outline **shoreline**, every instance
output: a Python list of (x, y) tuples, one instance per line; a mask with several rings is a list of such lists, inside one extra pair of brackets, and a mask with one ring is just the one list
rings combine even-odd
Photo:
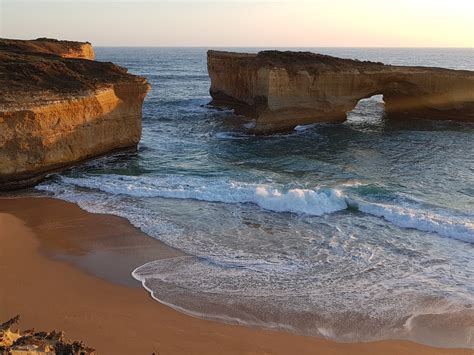
[(3, 272), (2, 289), (0, 296), (0, 322), (18, 314), (22, 315), (21, 328), (34, 328), (44, 330), (60, 329), (65, 331), (68, 338), (82, 340), (89, 346), (97, 349), (97, 354), (144, 354), (148, 353), (171, 354), (187, 353), (202, 354), (240, 353), (301, 354), (472, 354), (472, 350), (436, 348), (400, 340), (387, 340), (368, 343), (339, 343), (319, 338), (307, 337), (279, 331), (264, 330), (200, 319), (183, 314), (154, 300), (131, 275), (134, 268), (152, 260), (172, 257), (184, 254), (144, 234), (121, 217), (103, 214), (92, 214), (71, 203), (48, 197), (0, 197), (0, 268)]

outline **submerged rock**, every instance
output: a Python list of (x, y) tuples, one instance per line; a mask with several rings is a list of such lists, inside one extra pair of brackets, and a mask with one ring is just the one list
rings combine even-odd
[(17, 355), (23, 354), (52, 355), (56, 354), (65, 355), (90, 355), (94, 354), (94, 349), (85, 346), (82, 342), (78, 341), (71, 342), (65, 339), (64, 333), (55, 331), (49, 332), (36, 332), (32, 330), (21, 331), (11, 331), (12, 326), (19, 322), (19, 315), (0, 325), (0, 354)]
[(255, 119), (251, 129), (254, 133), (270, 133), (293, 129), (295, 126), (320, 122), (343, 122), (346, 118), (347, 113), (355, 107), (360, 99), (382, 94), (385, 102), (385, 109), (388, 117), (420, 118), (474, 121), (474, 72), (424, 67), (393, 66), (380, 63), (344, 59), (307, 52), (293, 52), (265, 51), (255, 54), (208, 51), (208, 69), (211, 80), (211, 87), (210, 91), (214, 105), (232, 107), (236, 113)]
[[(143, 101), (150, 87), (144, 78), (129, 74), (126, 69), (113, 64), (82, 59), (64, 58), (56, 54), (38, 53), (32, 52), (26, 44), (14, 48), (0, 45), (0, 148), (0, 190), (24, 187), (36, 183), (51, 171), (69, 166), (82, 160), (101, 155), (115, 150), (136, 147), (141, 137), (141, 118)], [(61, 47), (66, 45), (60, 40)]]

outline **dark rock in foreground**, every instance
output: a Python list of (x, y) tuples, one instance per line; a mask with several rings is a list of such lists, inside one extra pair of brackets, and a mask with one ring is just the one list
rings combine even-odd
[(36, 332), (33, 330), (27, 330), (22, 332), (10, 330), (18, 322), (20, 317), (17, 316), (0, 325), (0, 354), (30, 354), (47, 355), (51, 354), (70, 355), (90, 355), (94, 354), (94, 349), (86, 347), (83, 343), (78, 341), (70, 342), (65, 339), (63, 332)]

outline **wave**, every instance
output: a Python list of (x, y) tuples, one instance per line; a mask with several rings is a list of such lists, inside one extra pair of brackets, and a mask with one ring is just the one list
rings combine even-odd
[(338, 188), (320, 187), (311, 189), (303, 188), (289, 188), (283, 185), (275, 184), (260, 184), (239, 182), (217, 177), (174, 176), (157, 177), (105, 175), (91, 175), (79, 178), (60, 176), (56, 182), (47, 182), (36, 187), (41, 190), (55, 192), (59, 186), (64, 185), (97, 190), (113, 195), (121, 195), (139, 198), (150, 198), (154, 197), (178, 199), (190, 199), (203, 201), (233, 204), (252, 203), (263, 209), (275, 212), (303, 214), (313, 216), (319, 216), (345, 210), (349, 208), (383, 219), (401, 228), (410, 228), (432, 233), (470, 243), (474, 243), (474, 216), (450, 210), (442, 209), (415, 201), (403, 202), (393, 202), (394, 199), (387, 196), (387, 202), (371, 201), (357, 195), (357, 189), (363, 191), (366, 187), (362, 185), (349, 187), (342, 185)]
[(435, 210), (420, 206), (416, 204), (406, 206), (362, 201), (349, 201), (348, 204), (354, 206), (360, 211), (377, 217), (381, 217), (399, 227), (416, 229), (421, 231), (434, 233), (469, 243), (474, 243), (474, 217), (467, 215), (460, 214), (456, 215), (453, 211)]
[[(471, 298), (462, 292), (458, 297), (434, 296), (424, 292), (429, 287), (435, 289), (446, 287), (441, 279), (431, 284), (420, 276), (399, 278), (398, 271), (388, 264), (379, 268), (378, 272), (368, 274), (357, 270), (349, 281), (334, 275), (326, 267), (318, 268), (314, 263), (310, 269), (300, 268), (291, 271), (279, 270), (253, 270), (244, 267), (228, 268), (199, 257), (186, 256), (151, 261), (133, 270), (132, 275), (157, 301), (183, 313), (196, 317), (276, 330), (283, 330), (306, 335), (318, 336), (346, 342), (374, 341), (384, 339), (409, 339), (435, 346), (472, 347), (472, 339), (469, 330), (474, 311), (467, 307)], [(326, 287), (322, 287), (317, 278), (327, 276)], [(444, 323), (450, 325), (447, 333), (446, 328), (436, 326)], [(353, 260), (338, 260), (349, 265)], [(418, 289), (420, 283), (424, 283), (425, 290)], [(351, 270), (357, 269), (357, 264)], [(389, 259), (390, 255), (383, 255)]]
[[(339, 190), (329, 188), (313, 189), (300, 189), (296, 188), (286, 190), (268, 185), (237, 182), (215, 179), (183, 177), (174, 177), (155, 178), (108, 175), (101, 175), (84, 178), (61, 177), (61, 182), (70, 185), (103, 191), (111, 194), (145, 198), (154, 197), (181, 199), (192, 199), (210, 202), (233, 203), (253, 203), (264, 209), (276, 212), (284, 212), (301, 213), (318, 216), (342, 210), (347, 208), (346, 200)], [(51, 190), (48, 184), (42, 184), (37, 188), (45, 190)]]

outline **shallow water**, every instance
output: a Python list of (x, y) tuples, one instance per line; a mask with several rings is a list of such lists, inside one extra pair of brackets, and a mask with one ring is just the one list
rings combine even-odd
[[(102, 158), (55, 176), (37, 188), (73, 202), (90, 211), (122, 215), (151, 236), (185, 252), (188, 256), (151, 262), (133, 271), (133, 275), (160, 301), (185, 312), (203, 317), (287, 330), (344, 341), (405, 338), (440, 346), (474, 346), (474, 124), (429, 121), (393, 122), (385, 120), (383, 98), (379, 96), (361, 101), (344, 124), (297, 127), (294, 132), (266, 137), (247, 136), (234, 130), (237, 119), (230, 111), (214, 109), (205, 105), (210, 101), (205, 48), (97, 48), (97, 60), (112, 61), (148, 79), (153, 87), (144, 104), (143, 137), (137, 153), (124, 153)], [(408, 49), (325, 49), (312, 50), (338, 56), (405, 65), (424, 65), (474, 70), (474, 50)]]

